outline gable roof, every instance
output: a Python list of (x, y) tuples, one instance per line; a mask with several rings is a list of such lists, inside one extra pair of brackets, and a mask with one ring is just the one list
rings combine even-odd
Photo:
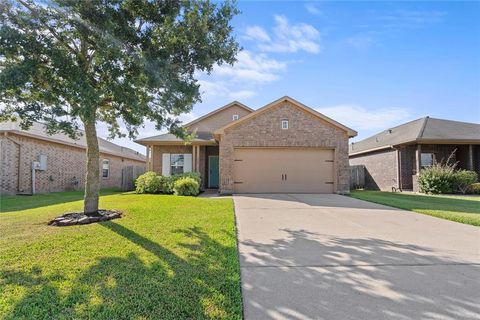
[(233, 106), (237, 106), (241, 107), (250, 112), (256, 111), (243, 104), (237, 101), (234, 101), (224, 106), (214, 110), (190, 122), (182, 126), (185, 127), (189, 127), (194, 124), (199, 122), (209, 117), (229, 108)]
[[(86, 139), (84, 134), (80, 135), (78, 140), (72, 139), (68, 135), (61, 133), (56, 133), (52, 135), (48, 135), (45, 131), (44, 124), (37, 122), (33, 122), (32, 128), (31, 126), (29, 130), (23, 130), (20, 126), (20, 122), (17, 121), (13, 122), (0, 122), (0, 132), (7, 132), (42, 140), (86, 149)], [(146, 161), (146, 157), (142, 154), (129, 148), (123, 147), (101, 138), (98, 138), (100, 152), (130, 159), (141, 161)]]
[[(169, 144), (177, 145), (180, 143), (185, 143), (184, 140), (170, 133), (163, 134), (135, 140), (135, 142), (143, 145), (160, 144), (170, 145)], [(209, 144), (209, 143), (216, 144), (212, 134), (208, 132), (197, 132), (197, 137), (190, 142), (196, 143)]]
[(366, 139), (350, 144), (349, 149), (349, 154), (354, 155), (372, 151), (386, 149), (398, 145), (412, 143), (433, 143), (437, 142), (448, 143), (480, 143), (480, 124), (441, 119), (426, 117), (418, 119), (406, 123), (383, 131)]
[(275, 106), (281, 102), (289, 102), (295, 106), (341, 129), (348, 133), (349, 137), (353, 137), (357, 135), (356, 131), (350, 128), (345, 126), (334, 120), (322, 114), (311, 108), (292, 98), (288, 96), (285, 96), (272, 102), (259, 109), (254, 112), (228, 124), (214, 131), (215, 136), (223, 134), (224, 130), (228, 129), (266, 112), (271, 108)]

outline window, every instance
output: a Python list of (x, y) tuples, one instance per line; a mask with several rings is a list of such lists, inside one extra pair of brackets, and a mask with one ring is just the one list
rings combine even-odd
[(102, 162), (102, 177), (104, 178), (108, 178), (109, 176), (109, 160), (105, 159)]
[(178, 174), (183, 174), (184, 172), (184, 155), (182, 154), (171, 154), (170, 157), (170, 173), (171, 175)]
[(232, 120), (235, 121), (239, 119), (239, 115), (235, 114), (232, 116)]
[(288, 129), (289, 123), (288, 125), (288, 120), (282, 120), (282, 121), (281, 125), (282, 129), (286, 130), (284, 129)]
[(421, 153), (421, 168), (423, 168), (428, 167), (433, 165), (434, 161), (434, 154), (432, 153)]

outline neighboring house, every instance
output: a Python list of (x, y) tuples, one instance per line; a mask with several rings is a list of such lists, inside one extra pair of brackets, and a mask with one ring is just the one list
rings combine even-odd
[[(74, 140), (63, 134), (46, 135), (43, 124), (35, 122), (28, 131), (22, 130), (17, 122), (5, 122), (0, 124), (0, 158), (1, 162), (0, 175), (0, 194), (30, 194), (34, 192), (41, 193), (83, 189), (86, 164), (86, 144), (85, 137), (81, 136), (78, 140)], [(117, 145), (99, 138), (101, 178), (101, 187), (122, 187), (122, 170), (128, 167), (131, 176), (133, 169), (133, 175), (139, 174), (145, 171), (146, 163), (146, 157), (137, 152)], [(37, 170), (32, 170), (32, 166), (35, 162)], [(36, 183), (32, 189), (32, 180)]]
[(455, 151), (452, 161), (458, 162), (457, 167), (463, 169), (474, 170), (480, 174), (480, 124), (462, 122), (424, 117), (387, 130), (361, 141), (352, 143), (349, 148), (350, 165), (364, 165), (366, 169), (365, 180), (366, 188), (380, 190), (391, 191), (392, 187), (417, 191), (416, 179), (421, 168), (430, 166), (435, 162), (445, 162), (451, 154)]
[(197, 133), (197, 137), (189, 145), (171, 134), (164, 134), (135, 141), (147, 147), (147, 162), (148, 170), (152, 170), (167, 176), (176, 173), (195, 171), (201, 174), (204, 188), (219, 188), (219, 192), (224, 194), (237, 193), (273, 193), (277, 192), (304, 193), (344, 193), (349, 191), (348, 139), (356, 135), (355, 131), (325, 116), (289, 97), (283, 97), (255, 111), (236, 101), (229, 104), (185, 125), (188, 130)]

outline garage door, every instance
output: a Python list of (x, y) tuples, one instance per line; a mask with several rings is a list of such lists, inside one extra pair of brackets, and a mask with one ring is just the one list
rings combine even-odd
[(334, 179), (334, 151), (330, 149), (302, 148), (236, 148), (234, 152), (234, 187), (236, 193), (332, 193), (334, 187), (333, 183)]

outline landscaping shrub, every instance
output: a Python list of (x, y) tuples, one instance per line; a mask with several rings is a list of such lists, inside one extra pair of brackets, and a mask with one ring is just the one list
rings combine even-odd
[(191, 196), (198, 195), (199, 191), (199, 184), (194, 178), (188, 177), (183, 177), (175, 181), (173, 189), (175, 195), (186, 196)]
[(197, 182), (197, 183), (200, 187), (201, 183), (201, 178), (199, 173), (193, 172), (188, 172), (188, 173), (173, 175), (166, 177), (162, 177), (164, 178), (164, 182), (162, 188), (162, 192), (166, 194), (170, 194), (174, 193), (174, 186), (176, 181), (183, 178), (190, 178)]
[(459, 170), (454, 173), (453, 180), (453, 185), (455, 190), (460, 192), (464, 194), (467, 192), (470, 186), (478, 181), (478, 175), (475, 171), (465, 170)]
[(164, 178), (156, 173), (154, 172), (150, 171), (141, 175), (136, 179), (135, 184), (136, 188), (135, 192), (141, 194), (148, 193), (152, 194), (161, 192)]
[(453, 191), (454, 173), (454, 169), (450, 166), (439, 164), (435, 164), (430, 167), (425, 168), (421, 170), (418, 179), (418, 185), (421, 192), (429, 194), (439, 194), (450, 193)]
[(480, 194), (480, 182), (476, 182), (478, 183), (474, 183), (469, 186), (469, 190), (468, 191), (474, 194)]

